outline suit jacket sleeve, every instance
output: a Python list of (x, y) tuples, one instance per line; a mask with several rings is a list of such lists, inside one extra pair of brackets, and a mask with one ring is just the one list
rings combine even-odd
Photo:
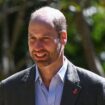
[(0, 105), (4, 105), (3, 102), (3, 85), (0, 81)]
[(105, 78), (104, 81), (101, 81), (100, 87), (99, 87), (97, 100), (97, 105), (105, 105)]

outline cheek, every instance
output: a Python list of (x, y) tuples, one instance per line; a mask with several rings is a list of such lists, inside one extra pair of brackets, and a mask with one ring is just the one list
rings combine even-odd
[(61, 49), (61, 43), (60, 43), (56, 42), (58, 43), (53, 44), (53, 46), (49, 48), (51, 49), (53, 53), (59, 54), (59, 53)]
[(61, 50), (61, 45), (60, 40), (56, 40), (55, 43), (55, 48), (59, 53), (60, 48)]
[(28, 49), (28, 50), (31, 56), (31, 54), (32, 50), (29, 46)]
[(33, 44), (32, 46), (29, 42), (28, 44), (28, 49), (30, 53), (31, 53), (33, 49)]

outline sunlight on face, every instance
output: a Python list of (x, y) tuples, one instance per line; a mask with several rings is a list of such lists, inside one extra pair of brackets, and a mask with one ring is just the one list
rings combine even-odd
[(29, 34), (28, 39), (29, 51), (32, 58), (37, 64), (39, 66), (47, 66), (52, 63), (55, 62), (58, 57), (62, 55), (60, 55), (61, 46), (60, 37), (59, 39), (58, 34), (55, 29), (50, 26), (49, 25), (44, 23), (34, 22), (35, 23), (31, 23), (29, 26), (29, 30), (28, 28)]

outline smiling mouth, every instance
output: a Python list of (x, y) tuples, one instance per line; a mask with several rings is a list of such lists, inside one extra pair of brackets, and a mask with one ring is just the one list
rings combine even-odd
[(47, 57), (48, 56), (47, 52), (43, 51), (32, 51), (32, 55), (34, 59), (34, 60), (39, 61), (44, 61)]
[(47, 55), (45, 54), (35, 54), (36, 57), (41, 58), (45, 57)]

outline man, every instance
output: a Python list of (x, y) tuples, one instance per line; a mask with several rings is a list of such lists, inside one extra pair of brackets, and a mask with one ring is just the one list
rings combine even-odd
[(33, 66), (18, 73), (17, 73), (10, 77), (2, 81), (1, 80), (0, 89), (0, 105), (105, 105), (105, 79), (93, 73), (81, 68), (77, 67), (70, 62), (64, 55), (64, 48), (66, 44), (67, 40), (66, 24), (66, 20), (64, 16), (59, 10), (49, 7), (43, 7), (39, 9), (32, 13), (29, 24), (28, 31), (28, 41), (29, 51), (32, 58), (35, 63)]

